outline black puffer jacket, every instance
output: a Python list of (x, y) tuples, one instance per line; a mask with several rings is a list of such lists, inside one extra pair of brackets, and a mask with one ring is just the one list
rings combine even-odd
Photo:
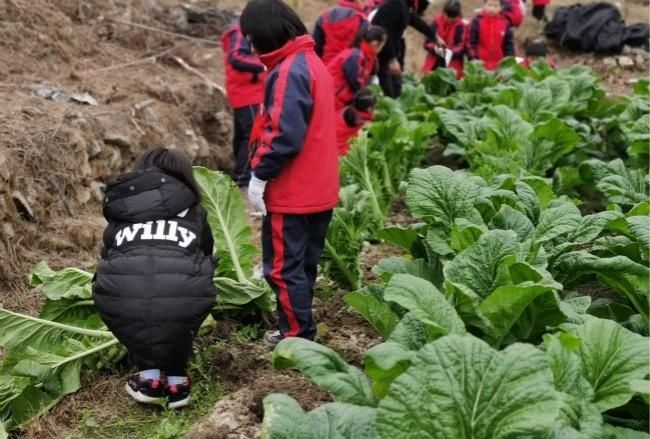
[(104, 202), (104, 215), (109, 223), (104, 233), (102, 257), (97, 267), (96, 280), (93, 286), (96, 305), (107, 326), (128, 349), (132, 359), (140, 369), (159, 368), (172, 373), (181, 373), (191, 352), (192, 338), (214, 304), (216, 292), (213, 282), (214, 265), (212, 261), (213, 241), (207, 221), (207, 215), (191, 189), (182, 181), (155, 168), (124, 174), (108, 185)]

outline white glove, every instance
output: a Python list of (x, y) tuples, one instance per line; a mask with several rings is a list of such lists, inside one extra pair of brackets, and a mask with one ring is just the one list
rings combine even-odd
[(266, 216), (267, 212), (264, 200), (264, 194), (267, 182), (259, 179), (252, 173), (248, 188), (248, 198), (255, 210)]

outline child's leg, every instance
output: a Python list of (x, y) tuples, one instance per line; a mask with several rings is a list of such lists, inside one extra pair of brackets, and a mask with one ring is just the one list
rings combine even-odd
[(142, 378), (149, 380), (160, 380), (161, 376), (161, 372), (160, 369), (149, 369), (147, 370), (141, 370), (139, 373)]
[(185, 368), (186, 364), (182, 364), (180, 361), (175, 366), (167, 371), (167, 383), (166, 392), (168, 400), (168, 409), (176, 409), (188, 406), (190, 403), (190, 392), (191, 388), (189, 379), (186, 375)]
[(270, 213), (264, 217), (262, 235), (264, 259), (264, 274), (267, 281), (276, 293), (278, 300), (279, 322), (279, 329), (284, 337), (300, 337), (313, 340), (316, 334), (316, 327), (312, 314), (312, 304), (311, 285), (305, 267), (305, 254), (308, 244), (309, 235), (308, 231), (309, 221), (309, 215), (294, 215)]

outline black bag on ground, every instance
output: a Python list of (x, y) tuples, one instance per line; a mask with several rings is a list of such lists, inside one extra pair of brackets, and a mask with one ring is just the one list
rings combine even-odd
[(648, 24), (637, 24), (627, 27), (619, 11), (615, 6), (605, 3), (596, 3), (587, 5), (578, 4), (566, 7), (560, 7), (555, 13), (553, 19), (545, 28), (545, 34), (548, 39), (555, 41), (562, 47), (572, 50), (605, 54), (621, 53), (624, 45), (647, 47), (650, 34)]

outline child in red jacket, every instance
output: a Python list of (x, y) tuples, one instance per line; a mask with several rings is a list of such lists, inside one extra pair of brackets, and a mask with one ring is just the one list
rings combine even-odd
[(362, 127), (371, 122), (373, 118), (373, 112), (377, 99), (375, 94), (369, 89), (365, 88), (356, 93), (353, 102), (338, 113), (337, 126), (337, 151), (340, 158), (348, 154), (350, 150), (350, 140), (357, 136)]
[(320, 16), (316, 22), (313, 35), (316, 45), (315, 49), (318, 54), (326, 65), (337, 55), (344, 50), (352, 45), (359, 31), (368, 26), (366, 11), (366, 0), (339, 0), (337, 5), (327, 10)]
[[(466, 24), (462, 17), (461, 10), (461, 3), (457, 0), (447, 0), (444, 6), (442, 13), (438, 14), (431, 24), (431, 29), (437, 36), (436, 40), (427, 39), (424, 46), (428, 53), (423, 70), (425, 74), (438, 68), (447, 67), (456, 70), (458, 79), (462, 78), (463, 74), (463, 67), (465, 51), (464, 39)], [(451, 59), (448, 66), (445, 57), (445, 50), (451, 51)]]
[(250, 203), (264, 215), (262, 234), (264, 273), (267, 281), (277, 294), (279, 331), (267, 331), (264, 338), (267, 347), (273, 347), (286, 337), (298, 337), (314, 340), (316, 333), (316, 325), (312, 315), (312, 299), (318, 264), (334, 207), (338, 204), (339, 185), (338, 162), (336, 147), (336, 116), (334, 110), (334, 86), (331, 76), (315, 51), (315, 43), (296, 13), (283, 0), (249, 0), (241, 16), (242, 30), (269, 71), (265, 87), (265, 99), (256, 123), (256, 135), (251, 140), (251, 148), (253, 172), (248, 192)]
[(238, 186), (243, 187), (248, 186), (251, 171), (248, 161), (248, 149), (249, 139), (253, 123), (260, 104), (262, 103), (264, 90), (265, 68), (257, 56), (252, 53), (251, 48), (246, 38), (242, 35), (238, 20), (230, 25), (221, 38), (221, 44), (225, 57), (226, 89), (229, 101), (234, 114), (234, 127), (233, 150), (235, 161), (235, 167), (233, 173), (233, 179)]
[(520, 27), (523, 21), (525, 13), (525, 8), (524, 3), (520, 0), (501, 0), (502, 15), (505, 17), (513, 28), (517, 28)]
[(334, 108), (338, 111), (353, 101), (355, 93), (370, 84), (372, 75), (377, 71), (377, 55), (386, 42), (386, 32), (380, 26), (372, 26), (360, 32), (353, 47), (345, 50), (335, 57), (326, 67), (334, 80), (336, 98)]
[(486, 70), (492, 71), (496, 70), (504, 57), (515, 55), (514, 41), (513, 32), (508, 20), (501, 15), (501, 6), (499, 0), (484, 0), (484, 9), (476, 15), (470, 24), (469, 30), (468, 55), (471, 60), (481, 60)]

